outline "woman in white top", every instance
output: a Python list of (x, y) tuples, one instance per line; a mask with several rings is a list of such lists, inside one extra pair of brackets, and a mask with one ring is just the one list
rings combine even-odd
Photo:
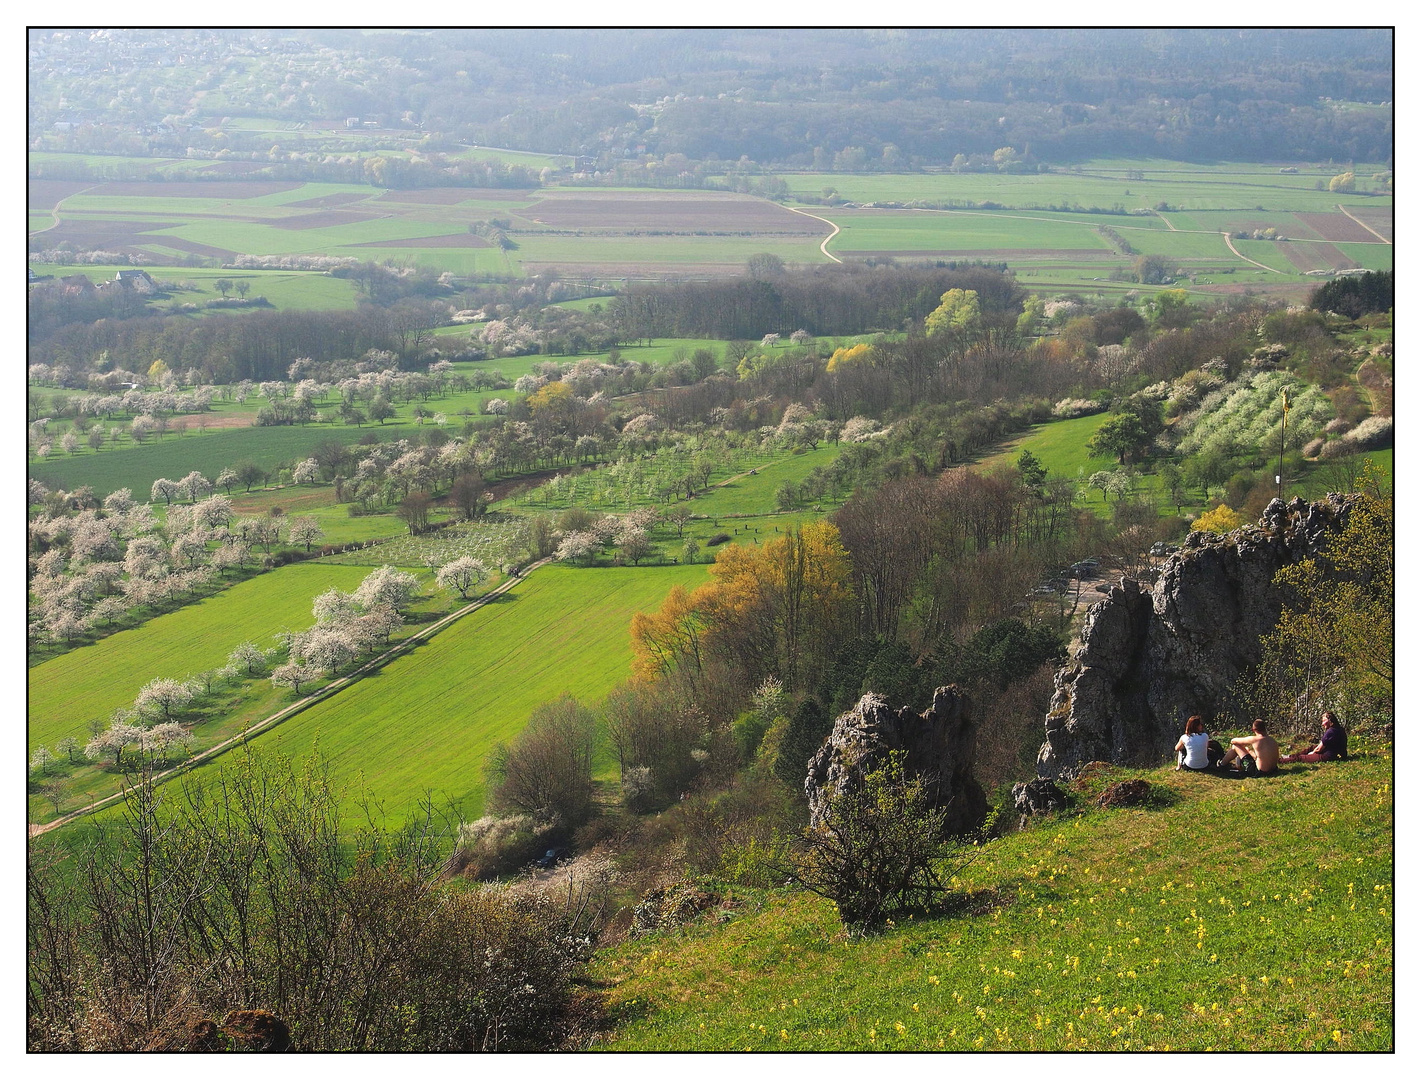
[(1200, 771), (1207, 770), (1211, 764), (1209, 752), (1209, 736), (1203, 725), (1202, 716), (1195, 715), (1188, 718), (1184, 731), (1175, 748), (1179, 755), (1176, 771), (1185, 770)]

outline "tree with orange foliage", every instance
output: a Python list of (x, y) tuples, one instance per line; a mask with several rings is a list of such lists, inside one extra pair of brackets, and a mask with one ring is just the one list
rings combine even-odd
[(852, 616), (851, 563), (835, 525), (817, 521), (775, 538), (762, 546), (729, 545), (719, 551), (711, 570), (713, 580), (688, 594), (682, 586), (674, 587), (658, 612), (632, 616), (633, 669), (641, 679), (656, 680), (677, 671), (697, 680), (711, 658), (730, 664), (753, 682), (774, 674), (792, 691), (810, 685), (828, 663)]
[(701, 586), (694, 594), (677, 584), (670, 591), (660, 609), (653, 613), (636, 612), (632, 617), (631, 628), (634, 673), (641, 680), (652, 681), (680, 670), (696, 681), (702, 670), (702, 636), (705, 618), (696, 601), (710, 586)]

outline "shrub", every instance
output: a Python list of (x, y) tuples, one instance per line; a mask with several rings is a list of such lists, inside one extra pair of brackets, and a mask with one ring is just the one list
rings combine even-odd
[(1197, 531), (1205, 531), (1221, 534), (1227, 533), (1246, 524), (1243, 516), (1227, 505), (1221, 505), (1199, 515), (1191, 525), (1191, 529)]
[(460, 826), (458, 847), (451, 860), (451, 869), (473, 878), (490, 878), (518, 870), (538, 857), (556, 837), (560, 824), (555, 819), (541, 818), (528, 814), (505, 815), (488, 815)]
[(946, 894), (938, 864), (946, 862), (955, 870), (972, 861), (973, 849), (961, 842), (945, 842), (942, 835), (946, 810), (932, 809), (922, 777), (905, 779), (902, 752), (895, 750), (881, 767), (867, 774), (861, 787), (847, 790), (832, 799), (821, 823), (806, 828), (791, 850), (791, 878), (801, 886), (834, 902), (845, 925), (854, 929), (874, 926), (901, 912), (931, 910)]
[(592, 815), (592, 785), (591, 766), (594, 738), (594, 715), (574, 698), (565, 694), (560, 699), (539, 706), (511, 745), (496, 746), (488, 762), (491, 784), (490, 802), (495, 808), (556, 818), (575, 828)]
[(130, 787), (123, 815), (96, 825), (77, 847), (33, 852), (28, 881), (28, 1048), (33, 1051), (218, 1049), (229, 1038), (247, 1050), (288, 1044), (296, 1052), (546, 1050), (586, 1044), (587, 997), (572, 985), (590, 946), (564, 905), (443, 882), (445, 825), (427, 816), (395, 832), (341, 833), (338, 802), (310, 767), (302, 772), (254, 760), (224, 771), (221, 783), (161, 798), (144, 782)]

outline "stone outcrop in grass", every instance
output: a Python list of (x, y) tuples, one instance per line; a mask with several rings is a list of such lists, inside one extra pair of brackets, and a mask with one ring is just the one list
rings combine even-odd
[(972, 703), (955, 685), (936, 689), (931, 708), (920, 714), (907, 707), (893, 710), (882, 696), (866, 693), (854, 707), (837, 719), (829, 738), (810, 761), (805, 789), (809, 802), (811, 827), (821, 823), (834, 796), (862, 785), (866, 775), (883, 765), (891, 751), (903, 751), (905, 778), (923, 777), (933, 807), (946, 809), (945, 832), (948, 836), (968, 833), (980, 826), (988, 810), (985, 795), (973, 775), (977, 730), (972, 718)]
[(1068, 777), (1085, 762), (1104, 760), (1120, 764), (1156, 764), (1169, 754), (1189, 715), (1200, 714), (1208, 723), (1230, 704), (1235, 681), (1261, 658), (1260, 638), (1274, 628), (1282, 608), (1282, 593), (1272, 583), (1277, 570), (1315, 554), (1346, 527), (1352, 503), (1349, 497), (1334, 494), (1313, 504), (1296, 497), (1286, 505), (1275, 499), (1258, 522), (1220, 537), (1195, 531), (1166, 563), (1152, 590), (1124, 578), (1087, 611), (1076, 657), (1056, 674), (1054, 695), (1046, 720), (1046, 740), (1038, 756), (1038, 773), (1044, 777)]

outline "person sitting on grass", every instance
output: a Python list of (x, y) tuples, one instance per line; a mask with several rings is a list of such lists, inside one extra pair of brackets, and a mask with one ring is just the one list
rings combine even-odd
[(1195, 714), (1187, 719), (1184, 731), (1175, 748), (1180, 757), (1175, 770), (1206, 771), (1222, 757), (1223, 751), (1219, 743), (1209, 737), (1209, 733), (1205, 730), (1202, 717)]
[(1284, 763), (1304, 762), (1313, 763), (1347, 758), (1347, 732), (1331, 711), (1323, 711), (1322, 716), (1322, 735), (1319, 743), (1308, 752), (1282, 756), (1279, 760)]
[[(1270, 775), (1276, 773), (1279, 761), (1279, 748), (1277, 743), (1267, 732), (1266, 721), (1256, 718), (1252, 724), (1253, 735), (1232, 738), (1230, 748), (1218, 764), (1224, 771), (1240, 771), (1257, 775)], [(1238, 761), (1238, 767), (1233, 766)]]

